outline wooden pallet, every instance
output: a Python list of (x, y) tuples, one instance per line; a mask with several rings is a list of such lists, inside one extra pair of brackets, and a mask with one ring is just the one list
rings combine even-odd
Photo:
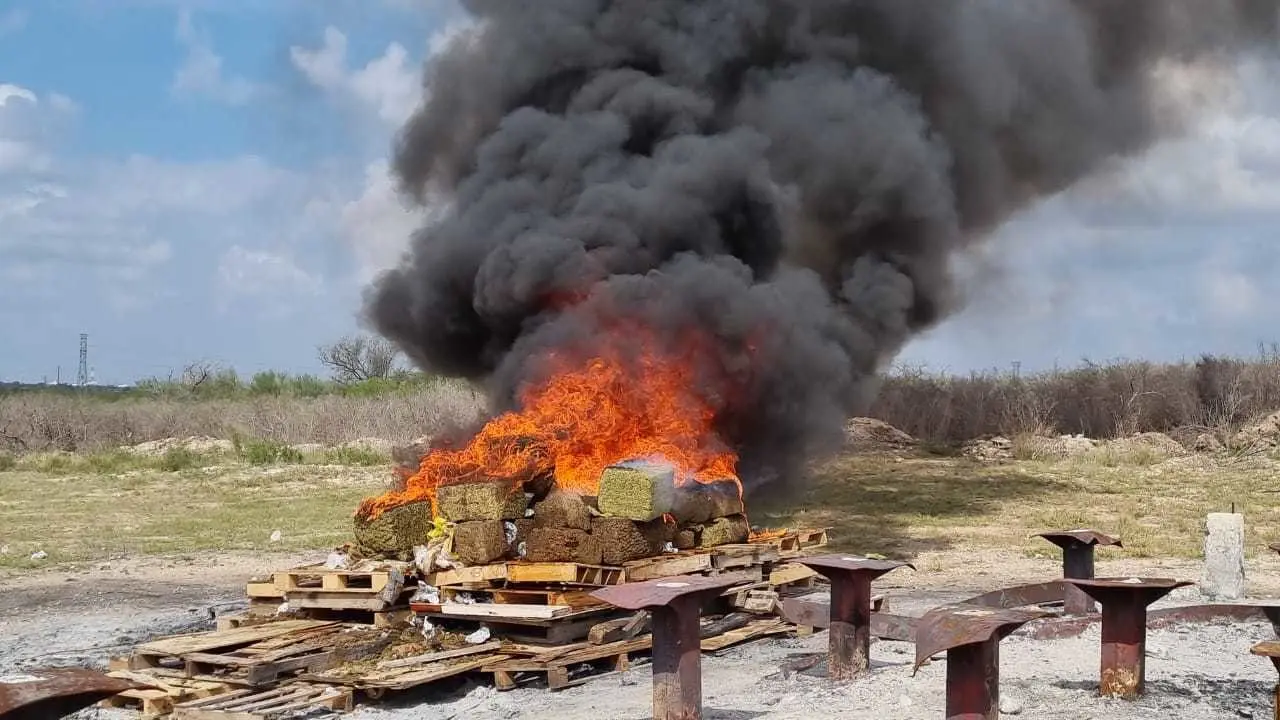
[(488, 587), (492, 583), (507, 580), (507, 563), (496, 563), (495, 564), (476, 566), (437, 571), (424, 576), (424, 583), (439, 588), (454, 586)]
[(731, 630), (714, 637), (703, 638), (700, 642), (701, 651), (709, 653), (715, 653), (746, 642), (768, 636), (783, 634), (794, 631), (797, 627), (779, 618), (773, 617), (753, 621), (742, 628)]
[(131, 709), (137, 711), (144, 720), (161, 717), (170, 714), (177, 703), (220, 695), (231, 691), (234, 687), (224, 683), (187, 679), (158, 677), (135, 671), (116, 670), (108, 672), (108, 676), (127, 680), (147, 686), (123, 691), (98, 703), (100, 707)]
[[(383, 611), (347, 610), (332, 610), (321, 608), (303, 608), (290, 612), (287, 616), (301, 619), (329, 621), (368, 625), (380, 628), (397, 627), (409, 621), (413, 616), (413, 612), (406, 606)], [(224, 630), (266, 624), (279, 619), (273, 615), (263, 615), (252, 612), (217, 617), (216, 625), (219, 630)]]
[(127, 662), (130, 669), (146, 669), (154, 675), (216, 681), (258, 688), (273, 683), (293, 673), (324, 669), (380, 651), (389, 641), (384, 632), (368, 626), (305, 620), (286, 620), (273, 623), (164, 639), (139, 645)]
[[(555, 690), (579, 684), (602, 672), (613, 672), (628, 669), (630, 653), (648, 650), (652, 645), (652, 636), (646, 635), (633, 639), (600, 645), (579, 644), (568, 648), (543, 648), (526, 656), (507, 659), (484, 665), (481, 670), (492, 674), (498, 690), (510, 690), (518, 686), (517, 675), (521, 673), (545, 674), (548, 688)], [(571, 677), (571, 667), (592, 663), (598, 666), (585, 676)], [(519, 647), (513, 647), (512, 651), (520, 651)]]
[(532, 587), (518, 587), (469, 589), (464, 586), (441, 587), (441, 599), (447, 602), (455, 602), (465, 592), (475, 599), (483, 599), (495, 604), (511, 605), (557, 605), (578, 609), (598, 606), (606, 604), (591, 596), (589, 589), (563, 587), (542, 588)]
[(511, 657), (498, 650), (499, 643), (493, 642), (471, 647), (379, 663), (373, 670), (354, 673), (344, 672), (341, 668), (321, 673), (304, 674), (302, 679), (346, 686), (363, 690), (375, 697), (388, 690), (405, 690), (476, 670), (487, 664), (505, 660)]
[(362, 571), (328, 569), (322, 566), (304, 566), (284, 571), (274, 572), (273, 583), (275, 587), (285, 593), (298, 590), (311, 590), (331, 592), (350, 592), (364, 594), (376, 593), (384, 589), (394, 581), (403, 584), (404, 574), (401, 570), (381, 569)]
[(301, 710), (316, 709), (326, 709), (338, 711), (351, 711), (354, 706), (354, 694), (350, 688), (302, 683), (292, 683), (276, 688), (262, 691), (242, 690), (215, 697), (178, 704), (173, 709), (173, 720), (275, 720), (291, 716)]
[(627, 581), (622, 568), (571, 563), (549, 563), (511, 562), (505, 564), (506, 582), (514, 584), (526, 583), (557, 584), (596, 587), (620, 584)]

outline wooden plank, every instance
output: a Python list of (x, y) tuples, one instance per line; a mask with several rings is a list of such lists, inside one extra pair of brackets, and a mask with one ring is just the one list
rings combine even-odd
[(393, 609), (413, 593), (414, 587), (409, 587), (402, 591), (398, 602), (389, 602), (381, 596), (358, 592), (319, 590), (289, 590), (286, 599), (291, 608), (302, 609), (353, 610), (376, 612), (384, 612)]
[(424, 579), (426, 584), (436, 587), (441, 587), (479, 583), (487, 583), (507, 579), (508, 575), (507, 564), (502, 563), (437, 571), (429, 574)]
[(788, 584), (818, 576), (815, 570), (799, 563), (786, 563), (775, 567), (770, 571), (768, 580), (770, 584), (775, 586)]
[(468, 657), (455, 662), (439, 662), (423, 667), (404, 668), (373, 672), (359, 677), (328, 676), (321, 674), (303, 675), (307, 679), (353, 686), (359, 688), (381, 688), (393, 690), (401, 690), (426, 684), (442, 679), (478, 669), (487, 664), (509, 659), (510, 656), (497, 653)]
[(436, 652), (401, 659), (379, 662), (376, 667), (379, 670), (405, 668), (481, 653), (497, 650), (503, 647), (503, 642), (495, 640), (478, 645)]
[(231, 630), (218, 630), (164, 638), (141, 644), (135, 647), (135, 652), (151, 655), (176, 656), (192, 652), (199, 652), (240, 645), (244, 645), (302, 630), (306, 630), (335, 625), (333, 622), (305, 620), (284, 620), (261, 625), (236, 628)]
[(594, 625), (588, 633), (588, 642), (597, 645), (605, 644), (633, 638), (640, 633), (648, 630), (650, 623), (650, 614), (646, 611), (639, 611), (630, 617), (607, 621)]
[(479, 603), (470, 604), (458, 603), (445, 603), (440, 606), (440, 614), (448, 616), (464, 616), (473, 618), (532, 619), (553, 619), (571, 614), (575, 610), (568, 606), (555, 605), (503, 604)]
[(741, 628), (730, 630), (717, 636), (704, 638), (700, 641), (700, 646), (703, 652), (714, 652), (750, 640), (765, 636), (784, 633), (790, 631), (794, 626), (778, 618), (768, 618), (754, 621)]
[(760, 544), (736, 544), (716, 547), (712, 553), (712, 564), (717, 569), (724, 569), (746, 567), (777, 561), (780, 557), (779, 549), (770, 545)]
[(184, 703), (174, 707), (173, 720), (263, 720), (269, 718), (282, 718), (296, 711), (311, 708), (325, 708), (346, 712), (353, 708), (353, 695), (349, 688), (296, 684), (249, 694), (239, 693), (234, 697), (214, 698), (203, 701)]
[(246, 584), (246, 596), (250, 598), (260, 598), (283, 599), (284, 595), (284, 591), (277, 587), (274, 582), (251, 582)]
[(503, 604), (530, 604), (559, 605), (580, 608), (601, 605), (606, 603), (591, 596), (591, 590), (553, 590), (510, 588), (495, 589), (482, 592), (492, 598), (494, 603)]
[(638, 582), (672, 576), (690, 574), (706, 571), (713, 569), (712, 554), (706, 552), (689, 555), (675, 555), (669, 558), (662, 558), (639, 561), (624, 564), (626, 582)]

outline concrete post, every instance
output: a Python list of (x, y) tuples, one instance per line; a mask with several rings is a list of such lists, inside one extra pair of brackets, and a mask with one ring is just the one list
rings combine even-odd
[(1246, 596), (1246, 584), (1244, 562), (1245, 534), (1243, 515), (1238, 513), (1211, 513), (1207, 516), (1204, 546), (1204, 571), (1200, 586), (1203, 593), (1209, 600), (1239, 600)]

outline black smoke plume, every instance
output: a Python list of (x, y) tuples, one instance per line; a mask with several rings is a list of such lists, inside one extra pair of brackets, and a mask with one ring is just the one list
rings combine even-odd
[(402, 264), (376, 281), (366, 303), (373, 324), (426, 370), (488, 381), (495, 411), (513, 407), (521, 384), (538, 377), (546, 350), (589, 353), (594, 343), (633, 341), (605, 332), (618, 315), (642, 322), (673, 346), (691, 325), (715, 340), (697, 389), (720, 409), (720, 435), (741, 453), (740, 473), (750, 492), (793, 474), (802, 461), (840, 441), (843, 419), (863, 409), (874, 391), (874, 376), (914, 334), (938, 322), (957, 306), (949, 263), (1016, 212), (1147, 146), (1179, 126), (1178, 108), (1162, 100), (1160, 72), (1172, 64), (1228, 65), (1235, 53), (1276, 40), (1278, 0), (462, 0), (477, 25), (428, 66), (423, 83), (429, 99), (402, 129), (394, 158), (403, 190), (421, 201), (442, 196), (451, 203), (443, 218), (416, 233)]

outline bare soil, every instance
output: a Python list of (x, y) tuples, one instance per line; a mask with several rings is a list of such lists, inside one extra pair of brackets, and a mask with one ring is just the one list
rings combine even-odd
[[(0, 581), (0, 672), (54, 665), (104, 666), (109, 656), (126, 653), (133, 644), (161, 635), (209, 628), (215, 615), (235, 611), (243, 601), (243, 582), (250, 576), (318, 558), (314, 555), (209, 554), (131, 559), (100, 563), (83, 570), (65, 569), (12, 574)], [(1174, 717), (1187, 720), (1269, 717), (1274, 671), (1266, 660), (1248, 655), (1250, 645), (1275, 635), (1269, 625), (1246, 622), (1153, 632), (1149, 639), (1148, 696), (1134, 704), (1097, 698), (1098, 637), (1096, 628), (1077, 639), (1038, 642), (1014, 636), (1002, 644), (1002, 693), (1007, 715), (1050, 720), (1087, 720)], [(799, 654), (824, 652), (827, 635), (821, 631), (811, 637), (764, 640), (703, 659), (705, 718), (718, 720), (829, 718), (932, 720), (943, 716), (945, 662), (933, 662), (912, 676), (913, 647), (907, 643), (877, 642), (873, 647), (874, 672), (867, 678), (838, 686), (822, 677), (822, 666), (801, 674), (784, 673), (781, 666)], [(475, 679), (398, 695), (376, 705), (361, 705), (351, 720), (466, 717), (470, 720), (541, 718), (564, 720), (648, 718), (651, 679), (647, 661), (640, 659), (626, 673), (601, 676), (582, 685), (554, 693), (536, 685), (501, 694)], [(988, 551), (966, 553), (949, 551), (917, 557), (918, 571), (898, 570), (877, 583), (877, 591), (889, 593), (892, 612), (917, 616), (935, 606), (998, 587), (1044, 580), (1060, 573), (1056, 561)], [(1145, 574), (1196, 580), (1200, 568), (1193, 561), (1100, 560), (1099, 575)], [(1250, 561), (1251, 596), (1274, 597), (1280, 592), (1280, 562), (1260, 557)], [(85, 718), (136, 718), (128, 712), (93, 708), (79, 714)], [(1178, 592), (1170, 601), (1179, 604), (1201, 600), (1194, 588)]]

